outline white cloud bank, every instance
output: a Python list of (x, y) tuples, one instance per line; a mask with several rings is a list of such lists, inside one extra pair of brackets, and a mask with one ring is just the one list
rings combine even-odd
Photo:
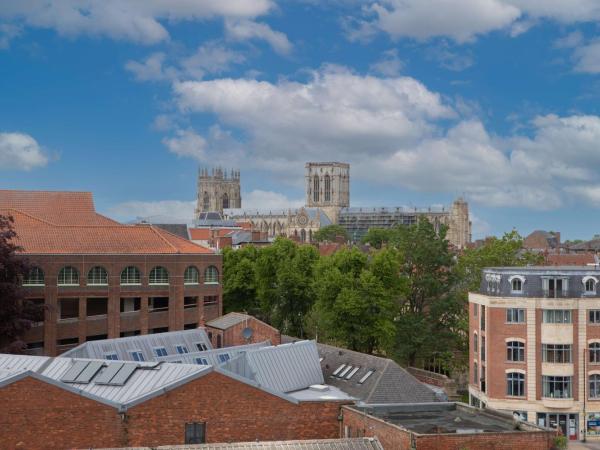
[[(351, 162), (353, 178), (404, 187), (420, 191), (465, 193), (471, 201), (492, 206), (512, 206), (546, 210), (560, 207), (565, 201), (573, 199), (591, 201), (596, 194), (589, 189), (600, 177), (600, 117), (592, 115), (574, 115), (566, 117), (548, 115), (535, 117), (526, 128), (528, 135), (495, 136), (489, 133), (482, 122), (471, 115), (464, 116), (459, 104), (454, 105), (411, 77), (382, 78), (358, 75), (339, 67), (329, 67), (314, 72), (312, 78), (304, 83), (287, 81), (271, 82), (241, 79), (177, 82), (173, 84), (174, 95), (181, 112), (210, 114), (216, 118), (221, 133), (236, 129), (244, 138), (241, 151), (229, 153), (225, 159), (231, 165), (270, 171), (280, 177), (301, 181), (304, 162), (311, 160), (338, 160)], [(209, 161), (224, 156), (212, 144), (204, 147), (203, 161)]]
[(474, 40), (477, 36), (504, 29), (512, 36), (516, 36), (526, 31), (538, 21), (542, 19), (552, 20), (564, 24), (580, 22), (592, 22), (600, 20), (600, 6), (597, 0), (428, 0), (375, 0), (362, 7), (365, 19), (356, 19), (357, 29), (350, 32), (350, 37), (363, 37), (371, 35), (376, 31), (382, 31), (394, 38), (406, 37), (422, 40), (438, 37), (448, 37), (460, 44)]
[(0, 170), (5, 169), (30, 170), (36, 168), (45, 166), (48, 162), (49, 158), (35, 139), (28, 134), (9, 132), (0, 132)]
[(164, 25), (165, 22), (196, 21), (217, 18), (226, 18), (236, 20), (249, 20), (268, 13), (274, 8), (274, 2), (270, 0), (229, 0), (225, 1), (203, 0), (51, 0), (44, 1), (34, 0), (0, 1), (0, 19), (20, 21), (27, 26), (54, 29), (61, 35), (67, 36), (90, 35), (104, 36), (144, 44), (153, 44), (170, 39), (169, 33)]

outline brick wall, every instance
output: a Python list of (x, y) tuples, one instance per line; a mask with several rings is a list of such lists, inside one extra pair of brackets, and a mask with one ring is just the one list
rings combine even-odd
[(0, 445), (0, 449), (45, 449), (86, 448), (95, 442), (97, 446), (108, 447), (120, 447), (126, 444), (122, 431), (120, 418), (115, 408), (94, 401), (41, 381), (28, 377), (0, 389)]
[[(222, 346), (226, 347), (242, 345), (253, 343), (262, 342), (268, 340), (274, 345), (279, 345), (281, 342), (281, 333), (275, 328), (255, 318), (251, 318), (248, 320), (235, 325), (225, 330), (221, 330), (209, 327), (206, 329), (212, 332), (213, 338), (213, 346), (216, 347), (216, 336), (220, 334), (222, 337)], [(243, 338), (242, 331), (247, 327), (251, 328), (253, 332), (252, 336), (248, 341)]]
[(171, 445), (184, 444), (185, 423), (206, 421), (206, 437), (208, 442), (222, 442), (332, 438), (338, 437), (340, 426), (338, 419), (341, 402), (306, 402), (295, 404), (218, 373), (213, 372), (130, 408), (122, 417), (115, 408), (80, 396), (39, 380), (27, 378), (0, 388), (0, 401), (3, 407), (0, 411), (0, 449), (42, 449)]
[[(551, 432), (538, 431), (526, 432), (521, 431), (517, 432), (488, 433), (478, 434), (447, 434), (425, 435), (415, 434), (399, 426), (394, 425), (372, 416), (367, 415), (348, 407), (343, 407), (343, 428), (342, 433), (347, 429), (352, 437), (362, 436), (371, 437), (377, 437), (385, 450), (446, 450), (516, 450), (520, 449), (527, 450), (548, 450), (552, 448), (552, 442), (555, 434)], [(411, 442), (414, 442), (414, 447), (411, 447)]]
[(385, 450), (411, 450), (411, 440), (409, 432), (403, 432), (397, 427), (384, 421), (343, 406), (342, 410), (343, 418), (343, 428), (340, 437), (344, 437), (343, 434), (346, 430), (349, 432), (349, 437), (363, 436), (368, 437), (377, 437)]

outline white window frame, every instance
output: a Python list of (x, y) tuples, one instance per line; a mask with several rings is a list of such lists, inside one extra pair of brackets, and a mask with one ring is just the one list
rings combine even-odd
[[(207, 267), (206, 268), (204, 272), (204, 284), (219, 284), (219, 272), (216, 266), (212, 265)], [(209, 269), (213, 269), (216, 274), (216, 279), (212, 282), (213, 278), (211, 276), (211, 281), (207, 281), (208, 279), (207, 275), (209, 271)]]
[[(138, 286), (142, 284), (142, 278), (141, 271), (135, 266), (127, 266), (121, 271), (120, 276), (120, 285), (125, 286)], [(136, 272), (139, 276), (139, 280), (136, 282), (130, 282), (129, 269), (135, 269)], [(123, 282), (123, 274), (126, 270), (127, 271), (127, 275), (126, 280), (127, 281)]]
[[(35, 266), (30, 268), (28, 272), (27, 277), (24, 278), (23, 282), (23, 286), (45, 286), (45, 276), (44, 271), (39, 267)], [(41, 283), (39, 277), (35, 278), (33, 282), (28, 282), (29, 279), (30, 281), (30, 274), (35, 271), (37, 271), (36, 272), (38, 276), (41, 272)]]
[[(93, 267), (89, 269), (87, 276), (86, 282), (88, 286), (108, 286), (109, 282), (108, 283), (109, 277), (108, 272), (104, 267), (100, 266), (93, 266)], [(98, 283), (96, 282), (90, 282), (90, 275), (95, 269), (99, 269), (103, 270), (106, 275), (106, 282), (102, 282)]]
[[(142, 351), (139, 349), (135, 349), (137, 350), (130, 350), (129, 353), (134, 361), (139, 362), (145, 362), (145, 358)], [(136, 359), (135, 355), (138, 355), (138, 359)]]
[(189, 350), (185, 344), (176, 344), (175, 346), (178, 354), (185, 354), (189, 353)]
[[(508, 278), (511, 290), (511, 293), (515, 294), (519, 294), (523, 293), (523, 290), (526, 279), (524, 276), (520, 275), (514, 275)], [(513, 287), (513, 281), (515, 280), (519, 280), (521, 284), (521, 289), (516, 291)]]
[[(169, 285), (169, 273), (167, 269), (161, 266), (153, 267), (149, 274), (148, 280), (148, 284), (153, 286), (160, 285)], [(162, 277), (157, 277), (157, 273), (162, 273)], [(155, 279), (153, 282), (153, 277)]]
[[(158, 347), (153, 347), (153, 350), (156, 356), (157, 357), (161, 357), (168, 356), (168, 353), (165, 347), (163, 346), (156, 346)], [(160, 354), (159, 353), (159, 349), (160, 351), (164, 350), (164, 355)]]
[[(79, 286), (80, 284), (80, 278), (78, 270), (75, 267), (71, 266), (65, 266), (61, 268), (57, 277), (57, 286)], [(61, 273), (62, 273), (68, 269), (72, 270), (71, 271), (71, 275), (69, 278), (71, 282), (70, 283), (62, 282), (60, 281)], [(73, 280), (73, 273), (77, 274), (76, 275), (77, 282), (72, 282)]]
[[(194, 266), (187, 266), (184, 272), (184, 285), (199, 285), (200, 279), (200, 274), (198, 269)], [(189, 269), (196, 273), (195, 274), (195, 281), (186, 281), (186, 277), (188, 273)]]
[[(105, 353), (104, 354), (104, 359), (107, 360), (111, 361), (115, 361), (119, 359), (117, 353), (115, 352), (107, 352)], [(114, 356), (114, 358), (111, 357)]]
[[(584, 295), (595, 295), (597, 290), (598, 278), (597, 278), (593, 276), (586, 276), (582, 278), (582, 282), (584, 289)], [(592, 282), (593, 280), (593, 290), (588, 292), (587, 287), (587, 282), (591, 280)]]

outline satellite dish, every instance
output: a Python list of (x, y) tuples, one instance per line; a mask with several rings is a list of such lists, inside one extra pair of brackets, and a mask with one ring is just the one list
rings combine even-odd
[(252, 328), (248, 327), (247, 327), (242, 330), (242, 335), (245, 340), (250, 340), (253, 334), (253, 332)]

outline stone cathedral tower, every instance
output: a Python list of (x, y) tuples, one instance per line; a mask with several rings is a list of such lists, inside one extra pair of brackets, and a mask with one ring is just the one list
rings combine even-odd
[(214, 168), (210, 171), (206, 168), (200, 168), (198, 176), (198, 182), (197, 205), (195, 212), (196, 218), (202, 213), (209, 212), (218, 212), (222, 214), (224, 209), (233, 208), (241, 208), (240, 171), (231, 170), (230, 175), (220, 167)]
[(349, 207), (349, 197), (350, 167), (348, 163), (330, 162), (309, 162), (305, 164), (306, 202), (306, 207), (317, 207), (322, 209), (327, 215), (333, 223), (337, 223), (339, 214), (341, 208)]

